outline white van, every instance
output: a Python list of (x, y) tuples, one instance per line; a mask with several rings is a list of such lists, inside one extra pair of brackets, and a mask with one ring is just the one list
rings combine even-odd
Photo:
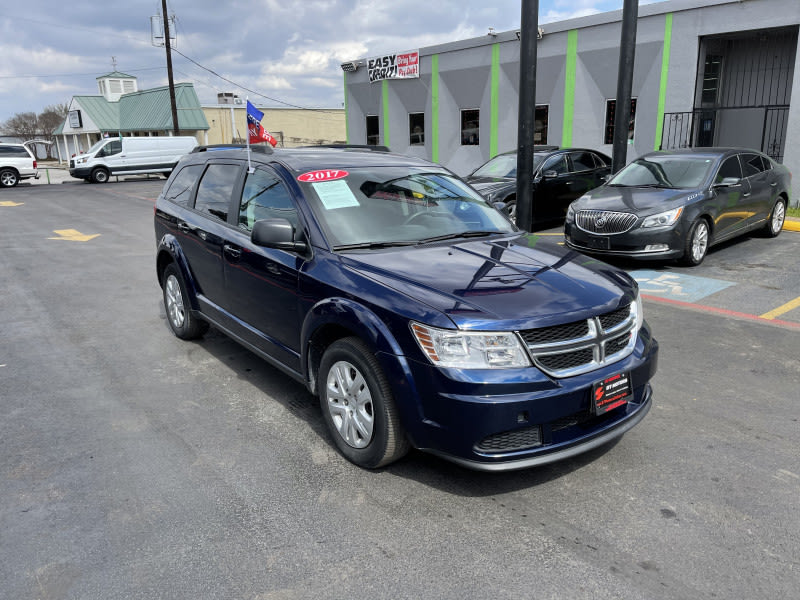
[(124, 137), (103, 139), (94, 144), (87, 152), (71, 158), (69, 171), (71, 176), (96, 183), (106, 183), (111, 175), (162, 173), (167, 177), (180, 158), (191, 151), (198, 145), (195, 136), (175, 136), (173, 137)]

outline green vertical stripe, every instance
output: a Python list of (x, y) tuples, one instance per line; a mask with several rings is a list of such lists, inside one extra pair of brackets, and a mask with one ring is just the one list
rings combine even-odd
[(673, 17), (673, 13), (667, 13), (665, 20), (664, 41), (663, 46), (661, 72), (656, 131), (654, 145), (654, 150), (658, 150), (661, 145), (661, 141), (663, 133), (663, 125), (670, 58), (671, 48), (671, 41)]
[(347, 72), (343, 70), (344, 90), (344, 100), (345, 122), (345, 131), (346, 143), (349, 144), (350, 143), (349, 128), (348, 102), (347, 97)]
[(431, 66), (432, 80), (431, 84), (432, 104), (431, 126), (432, 128), (431, 142), (432, 146), (432, 160), (439, 163), (439, 57), (437, 53), (431, 57)]
[(577, 67), (577, 55), (578, 33), (577, 29), (568, 31), (565, 72), (565, 83), (564, 110), (561, 145), (565, 147), (572, 145), (575, 96), (576, 73)]
[(500, 49), (499, 44), (493, 44), (492, 49), (491, 80), (491, 102), (490, 125), (490, 159), (498, 154), (498, 125), (499, 103), (499, 81), (500, 59)]
[(383, 145), (390, 147), (389, 111), (389, 104), (388, 81), (383, 79), (382, 84), (383, 116)]

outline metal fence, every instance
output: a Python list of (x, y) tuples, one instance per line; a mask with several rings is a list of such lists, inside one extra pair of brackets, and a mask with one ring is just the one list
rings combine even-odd
[[(782, 162), (784, 152), (789, 106), (784, 104), (776, 106), (738, 107), (707, 109), (698, 109), (683, 112), (665, 113), (660, 149), (669, 149), (695, 147), (707, 147), (718, 145), (721, 135), (720, 124), (727, 111), (738, 111), (744, 115), (745, 123), (738, 123), (736, 128), (741, 136), (735, 145), (759, 149), (778, 162)], [(730, 116), (734, 113), (726, 113)]]

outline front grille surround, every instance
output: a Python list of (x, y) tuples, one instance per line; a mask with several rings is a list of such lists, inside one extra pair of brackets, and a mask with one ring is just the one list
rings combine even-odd
[(521, 338), (533, 363), (544, 372), (552, 377), (561, 378), (582, 374), (623, 359), (632, 353), (636, 342), (637, 326), (639, 320), (638, 305), (635, 300), (628, 306), (581, 321), (519, 332)]
[(601, 210), (581, 210), (576, 213), (575, 218), (576, 226), (583, 231), (597, 235), (611, 235), (624, 233), (632, 229), (638, 219), (636, 215), (631, 213)]

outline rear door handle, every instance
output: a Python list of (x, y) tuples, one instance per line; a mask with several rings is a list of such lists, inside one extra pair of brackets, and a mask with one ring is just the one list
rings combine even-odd
[(178, 229), (182, 232), (187, 233), (191, 233), (192, 229), (187, 223), (183, 222), (179, 222), (177, 226)]
[(777, 182), (774, 182), (770, 183), (770, 186), (773, 187), (777, 186)]

